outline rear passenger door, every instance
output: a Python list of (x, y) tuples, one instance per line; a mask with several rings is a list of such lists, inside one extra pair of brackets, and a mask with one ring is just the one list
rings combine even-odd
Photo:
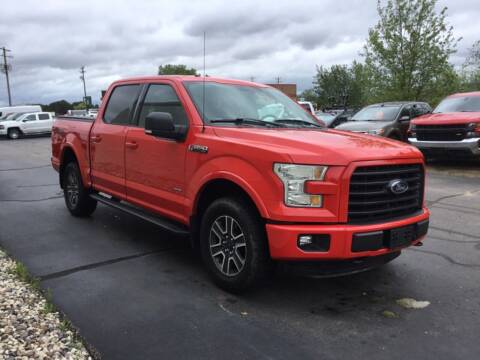
[(179, 221), (188, 221), (183, 215), (185, 211), (185, 190), (184, 167), (187, 148), (186, 141), (182, 142), (150, 135), (144, 132), (145, 118), (152, 112), (167, 112), (171, 114), (176, 126), (189, 126), (189, 121), (184, 106), (175, 89), (173, 83), (165, 82), (149, 84), (142, 101), (140, 105), (137, 126), (129, 128), (126, 137), (125, 161), (126, 165), (126, 188), (128, 201)]
[(53, 121), (51, 114), (47, 113), (39, 113), (38, 115), (37, 113), (38, 119), (39, 129), (38, 127), (39, 132), (46, 133), (51, 132)]
[(90, 133), (90, 143), (91, 175), (94, 188), (121, 199), (124, 199), (126, 195), (125, 186), (125, 140), (128, 127), (131, 123), (141, 87), (139, 84), (120, 84), (113, 88), (108, 99), (108, 102), (102, 113), (98, 116)]

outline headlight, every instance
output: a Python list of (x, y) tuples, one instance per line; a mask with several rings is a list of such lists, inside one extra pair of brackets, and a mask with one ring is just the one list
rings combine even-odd
[(368, 134), (377, 135), (382, 135), (384, 133), (384, 129), (382, 127), (381, 129), (369, 130), (367, 132)]
[(2, 125), (0, 125), (0, 129), (4, 129), (4, 126)]
[(322, 207), (323, 203), (323, 199), (322, 195), (305, 194), (304, 190), (305, 181), (322, 181), (328, 168), (327, 166), (316, 166), (304, 165), (288, 164), (274, 163), (274, 171), (284, 184), (284, 201), (285, 205), (295, 207)]

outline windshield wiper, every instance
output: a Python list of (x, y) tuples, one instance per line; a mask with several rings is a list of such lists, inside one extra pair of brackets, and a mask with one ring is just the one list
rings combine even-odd
[(274, 122), (279, 123), (296, 124), (303, 125), (307, 125), (312, 127), (325, 128), (319, 124), (315, 124), (315, 123), (304, 120), (298, 119), (279, 119), (274, 121)]
[(278, 127), (282, 125), (280, 124), (276, 124), (272, 122), (262, 120), (253, 118), (236, 118), (232, 119), (217, 119), (209, 120), (209, 123), (224, 123), (245, 124), (258, 125), (265, 126), (273, 126)]

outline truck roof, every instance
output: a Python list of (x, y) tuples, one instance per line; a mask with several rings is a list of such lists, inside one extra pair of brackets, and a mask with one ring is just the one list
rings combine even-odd
[[(193, 81), (202, 82), (204, 78), (202, 76), (188, 75), (158, 75), (156, 76), (150, 76), (134, 77), (122, 79), (114, 82), (113, 84), (118, 84), (137, 81), (140, 82), (146, 82), (160, 80), (172, 80), (180, 82), (189, 81)], [(269, 87), (267, 85), (248, 81), (233, 79), (207, 76), (204, 81), (211, 82), (215, 82), (227, 84), (243, 85), (247, 86), (262, 87)]]

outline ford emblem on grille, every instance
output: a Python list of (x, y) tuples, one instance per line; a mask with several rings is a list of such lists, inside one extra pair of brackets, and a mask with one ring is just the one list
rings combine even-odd
[(407, 181), (400, 179), (396, 179), (391, 181), (390, 181), (387, 186), (387, 187), (392, 193), (397, 195), (405, 193), (408, 189), (409, 187)]

